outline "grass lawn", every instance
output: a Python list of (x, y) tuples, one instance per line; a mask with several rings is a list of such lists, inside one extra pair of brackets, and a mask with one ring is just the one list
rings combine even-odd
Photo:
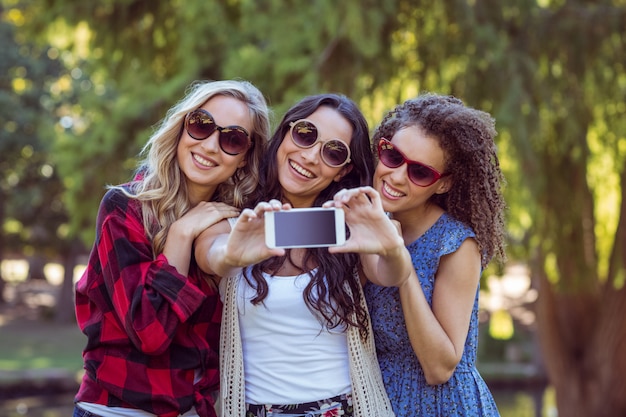
[(82, 350), (86, 342), (86, 338), (75, 324), (61, 325), (46, 321), (27, 319), (16, 319), (0, 327), (0, 371), (18, 371), (51, 368), (60, 368), (75, 372), (79, 371), (82, 367)]
[(7, 283), (4, 290), (5, 303), (0, 303), (0, 377), (4, 378), (13, 374), (39, 370), (54, 369), (62, 370), (75, 374), (82, 370), (82, 352), (87, 340), (75, 323), (59, 324), (50, 317), (59, 286), (46, 281), (36, 280), (34, 281), (19, 281)]
[(60, 417), (71, 416), (73, 411), (73, 398), (77, 390), (82, 371), (82, 350), (86, 342), (86, 337), (81, 333), (76, 324), (59, 324), (45, 317), (49, 306), (33, 303), (14, 303), (0, 304), (0, 417)]

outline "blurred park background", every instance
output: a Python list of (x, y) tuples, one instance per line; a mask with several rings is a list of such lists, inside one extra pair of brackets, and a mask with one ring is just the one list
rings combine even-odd
[(128, 181), (151, 130), (194, 80), (244, 78), (263, 90), (278, 122), (284, 110), (304, 95), (332, 91), (346, 94), (360, 105), (373, 129), (383, 114), (395, 104), (424, 91), (452, 94), (474, 107), (490, 112), (497, 119), (499, 158), (507, 179), (508, 263), (485, 270), (481, 290), (481, 335), (478, 366), (494, 393), (503, 417), (613, 417), (626, 415), (626, 0), (345, 0), (156, 0), (0, 0), (0, 416), (70, 416), (84, 341), (74, 322), (72, 286), (82, 271), (93, 240), (96, 211), (106, 185)]

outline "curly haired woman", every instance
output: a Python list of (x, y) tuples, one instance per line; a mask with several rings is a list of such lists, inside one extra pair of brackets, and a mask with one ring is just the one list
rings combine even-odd
[(504, 262), (504, 202), (501, 191), (504, 181), (496, 153), (494, 120), (489, 114), (466, 106), (456, 97), (431, 94), (423, 94), (396, 107), (385, 116), (373, 135), (373, 143), (379, 160), (374, 176), (374, 188), (362, 187), (339, 192), (331, 204), (344, 208), (351, 235), (345, 246), (330, 249), (336, 252), (360, 252), (366, 278), (365, 293), (374, 331), (378, 358), (387, 392), (397, 417), (421, 416), (499, 416), (498, 410), (491, 394), (475, 366), (477, 353), (479, 284), (482, 271), (495, 256)]

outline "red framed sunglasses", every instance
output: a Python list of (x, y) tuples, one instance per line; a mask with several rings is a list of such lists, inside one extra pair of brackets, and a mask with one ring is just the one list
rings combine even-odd
[(409, 180), (416, 185), (422, 187), (428, 187), (443, 177), (450, 175), (447, 173), (441, 173), (431, 167), (419, 162), (410, 160), (387, 139), (381, 138), (378, 144), (378, 156), (380, 161), (386, 166), (390, 168), (396, 168), (405, 163), (407, 164), (407, 172)]
[[(322, 160), (330, 167), (340, 167), (350, 162), (350, 149), (347, 143), (339, 139), (331, 139), (327, 141), (323, 141), (320, 151)], [(318, 129), (314, 123), (306, 119), (302, 119), (290, 123), (290, 136), (295, 145), (301, 148), (310, 148), (320, 141)]]
[(215, 120), (209, 112), (203, 109), (196, 109), (187, 114), (185, 120), (185, 128), (190, 137), (196, 140), (203, 140), (210, 136), (217, 130), (219, 134), (218, 140), (220, 148), (223, 152), (229, 155), (236, 155), (246, 151), (251, 146), (251, 140), (247, 131), (243, 127), (234, 125), (232, 126), (222, 127), (216, 124)]

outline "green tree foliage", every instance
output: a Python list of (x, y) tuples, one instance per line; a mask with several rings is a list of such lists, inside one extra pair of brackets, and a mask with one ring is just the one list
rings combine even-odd
[[(251, 81), (262, 89), (278, 115), (303, 95), (324, 90), (342, 92), (353, 97), (363, 96), (391, 64), (380, 33), (390, 35), (393, 24), (384, 17), (394, 16), (394, 1), (378, 5), (372, 1), (359, 4), (326, 0), (308, 3), (275, 1), (163, 2), (127, 1), (88, 2), (77, 4), (63, 0), (41, 0), (19, 6), (29, 33), (39, 35), (59, 50), (61, 60), (68, 69), (58, 100), (65, 103), (56, 116), (68, 122), (57, 140), (58, 162), (67, 190), (67, 203), (72, 214), (72, 230), (82, 235), (85, 242), (93, 239), (93, 215), (105, 184), (127, 180), (135, 163), (134, 157), (146, 141), (151, 127), (182, 94), (187, 85), (195, 79), (243, 78)], [(359, 75), (375, 68), (376, 77), (359, 82)]]
[(64, 248), (63, 241), (59, 241), (59, 234), (67, 223), (67, 212), (61, 199), (63, 187), (55, 167), (50, 161), (51, 146), (54, 138), (50, 133), (53, 123), (45, 103), (49, 102), (49, 84), (59, 76), (60, 64), (47, 56), (47, 48), (26, 41), (24, 37), (16, 33), (14, 25), (6, 21), (0, 21), (0, 41), (3, 46), (0, 50), (0, 224), (2, 232), (0, 236), (0, 260), (7, 256), (25, 255), (29, 257), (43, 257), (49, 259), (60, 254)]
[[(512, 239), (511, 254), (529, 261), (540, 292), (538, 307), (538, 329), (549, 376), (556, 389), (559, 413), (568, 416), (608, 416), (626, 413), (626, 402), (621, 394), (626, 388), (623, 377), (626, 367), (623, 347), (626, 343), (626, 326), (617, 318), (626, 315), (626, 246), (624, 162), (626, 155), (626, 72), (626, 6), (619, 1), (513, 2), (484, 1), (473, 3), (450, 1), (444, 3), (447, 26), (453, 28), (443, 46), (451, 42), (467, 47), (466, 58), (453, 47), (445, 57), (441, 81), (456, 95), (495, 114), (499, 122), (502, 148), (508, 151), (512, 165), (508, 176), (512, 181), (507, 194), (511, 209), (509, 228)], [(460, 71), (456, 74), (446, 66), (448, 62), (457, 64)]]

